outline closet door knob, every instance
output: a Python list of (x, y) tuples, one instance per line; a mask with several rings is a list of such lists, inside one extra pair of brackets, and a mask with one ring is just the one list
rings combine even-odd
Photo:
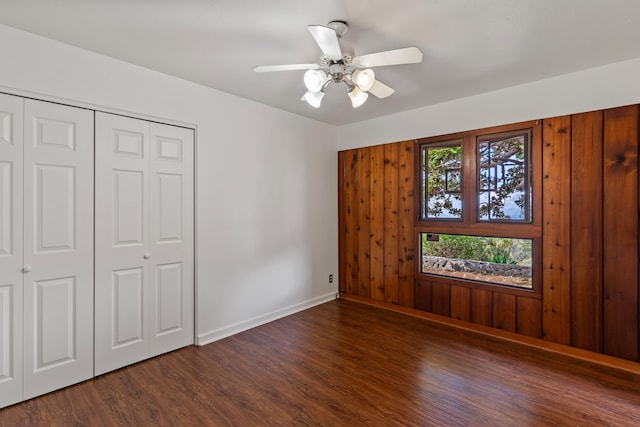
[(22, 272), (24, 273), (28, 273), (33, 270), (32, 266), (28, 265), (26, 265), (22, 268)]
[(144, 259), (149, 259), (151, 255), (149, 254), (151, 253), (144, 253), (143, 256)]

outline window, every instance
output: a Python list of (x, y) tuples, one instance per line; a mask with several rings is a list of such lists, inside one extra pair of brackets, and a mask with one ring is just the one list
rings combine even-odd
[(529, 146), (530, 136), (530, 131), (525, 131), (498, 136), (478, 136), (477, 141), (478, 203), (478, 219), (482, 220), (531, 221), (531, 189), (529, 176), (530, 164)]
[(533, 239), (486, 237), (446, 234), (421, 233), (421, 258), (420, 271), (424, 273), (509, 286), (526, 289), (532, 289), (532, 267)]
[(462, 219), (462, 140), (432, 145), (423, 145), (420, 150), (421, 158), (422, 186), (426, 189), (422, 193), (422, 218), (447, 219)]
[(418, 186), (420, 208), (415, 227), (419, 235), (421, 250), (419, 270), (423, 275), (444, 276), (469, 283), (500, 285), (531, 291), (539, 291), (539, 249), (542, 233), (539, 196), (535, 191), (541, 187), (540, 164), (541, 153), (540, 126), (536, 121), (479, 131), (473, 131), (442, 138), (429, 138), (418, 141)]

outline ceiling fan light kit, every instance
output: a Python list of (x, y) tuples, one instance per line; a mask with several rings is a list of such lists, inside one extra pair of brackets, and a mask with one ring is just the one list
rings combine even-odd
[(368, 97), (368, 92), (362, 91), (359, 87), (354, 85), (348, 93), (352, 103), (353, 108), (357, 108), (364, 104)]
[(308, 26), (309, 31), (323, 53), (318, 64), (296, 64), (261, 66), (254, 67), (254, 72), (263, 72), (297, 70), (307, 70), (304, 75), (303, 81), (307, 91), (301, 98), (314, 108), (319, 108), (325, 94), (324, 89), (331, 83), (344, 83), (348, 88), (347, 94), (351, 100), (353, 108), (359, 107), (365, 103), (370, 93), (381, 99), (385, 98), (394, 93), (393, 89), (376, 79), (372, 67), (418, 63), (422, 62), (422, 53), (417, 47), (411, 47), (380, 52), (359, 56), (354, 56), (348, 47), (342, 48), (339, 42), (340, 38), (349, 30), (346, 21), (331, 21), (327, 26), (313, 25)]
[(352, 79), (361, 90), (366, 92), (370, 90), (374, 83), (375, 79), (375, 73), (370, 69), (365, 69), (363, 70), (355, 70), (352, 74)]
[(321, 90), (316, 92), (308, 91), (305, 93), (301, 99), (302, 101), (306, 101), (309, 105), (315, 108), (319, 108), (321, 104), (322, 98), (324, 97), (325, 93), (325, 92)]
[(323, 89), (325, 84), (329, 78), (326, 73), (322, 70), (307, 70), (304, 75), (304, 83), (307, 89), (312, 92), (318, 92)]

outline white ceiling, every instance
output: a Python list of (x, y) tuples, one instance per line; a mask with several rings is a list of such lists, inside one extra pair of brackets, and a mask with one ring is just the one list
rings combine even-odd
[[(640, 0), (324, 0), (320, 1), (288, 0), (0, 0), (0, 23), (136, 64), (328, 123), (342, 125), (631, 58), (640, 57)], [(320, 51), (306, 28), (310, 23), (324, 25), (335, 19), (348, 21), (350, 29), (342, 40), (354, 47), (356, 55), (416, 45), (425, 54), (421, 64), (394, 66), (376, 68), (376, 77), (397, 91), (382, 101), (371, 96), (364, 106), (353, 110), (343, 85), (330, 85), (319, 110), (299, 100), (304, 91), (303, 72), (253, 73), (252, 66), (261, 65), (319, 62)]]

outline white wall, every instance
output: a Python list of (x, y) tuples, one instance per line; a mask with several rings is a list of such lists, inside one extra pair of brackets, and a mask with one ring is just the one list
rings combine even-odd
[(0, 25), (0, 91), (58, 100), (146, 117), (188, 123), (196, 126), (197, 154), (197, 231), (197, 333), (200, 343), (208, 342), (331, 298), (337, 290), (336, 283), (329, 285), (327, 278), (331, 272), (337, 278), (337, 135), (335, 127), (324, 124), (189, 82)]
[(518, 122), (639, 103), (640, 99), (640, 58), (573, 73), (461, 99), (412, 110), (340, 127), (338, 131), (338, 146), (340, 150), (407, 140)]

